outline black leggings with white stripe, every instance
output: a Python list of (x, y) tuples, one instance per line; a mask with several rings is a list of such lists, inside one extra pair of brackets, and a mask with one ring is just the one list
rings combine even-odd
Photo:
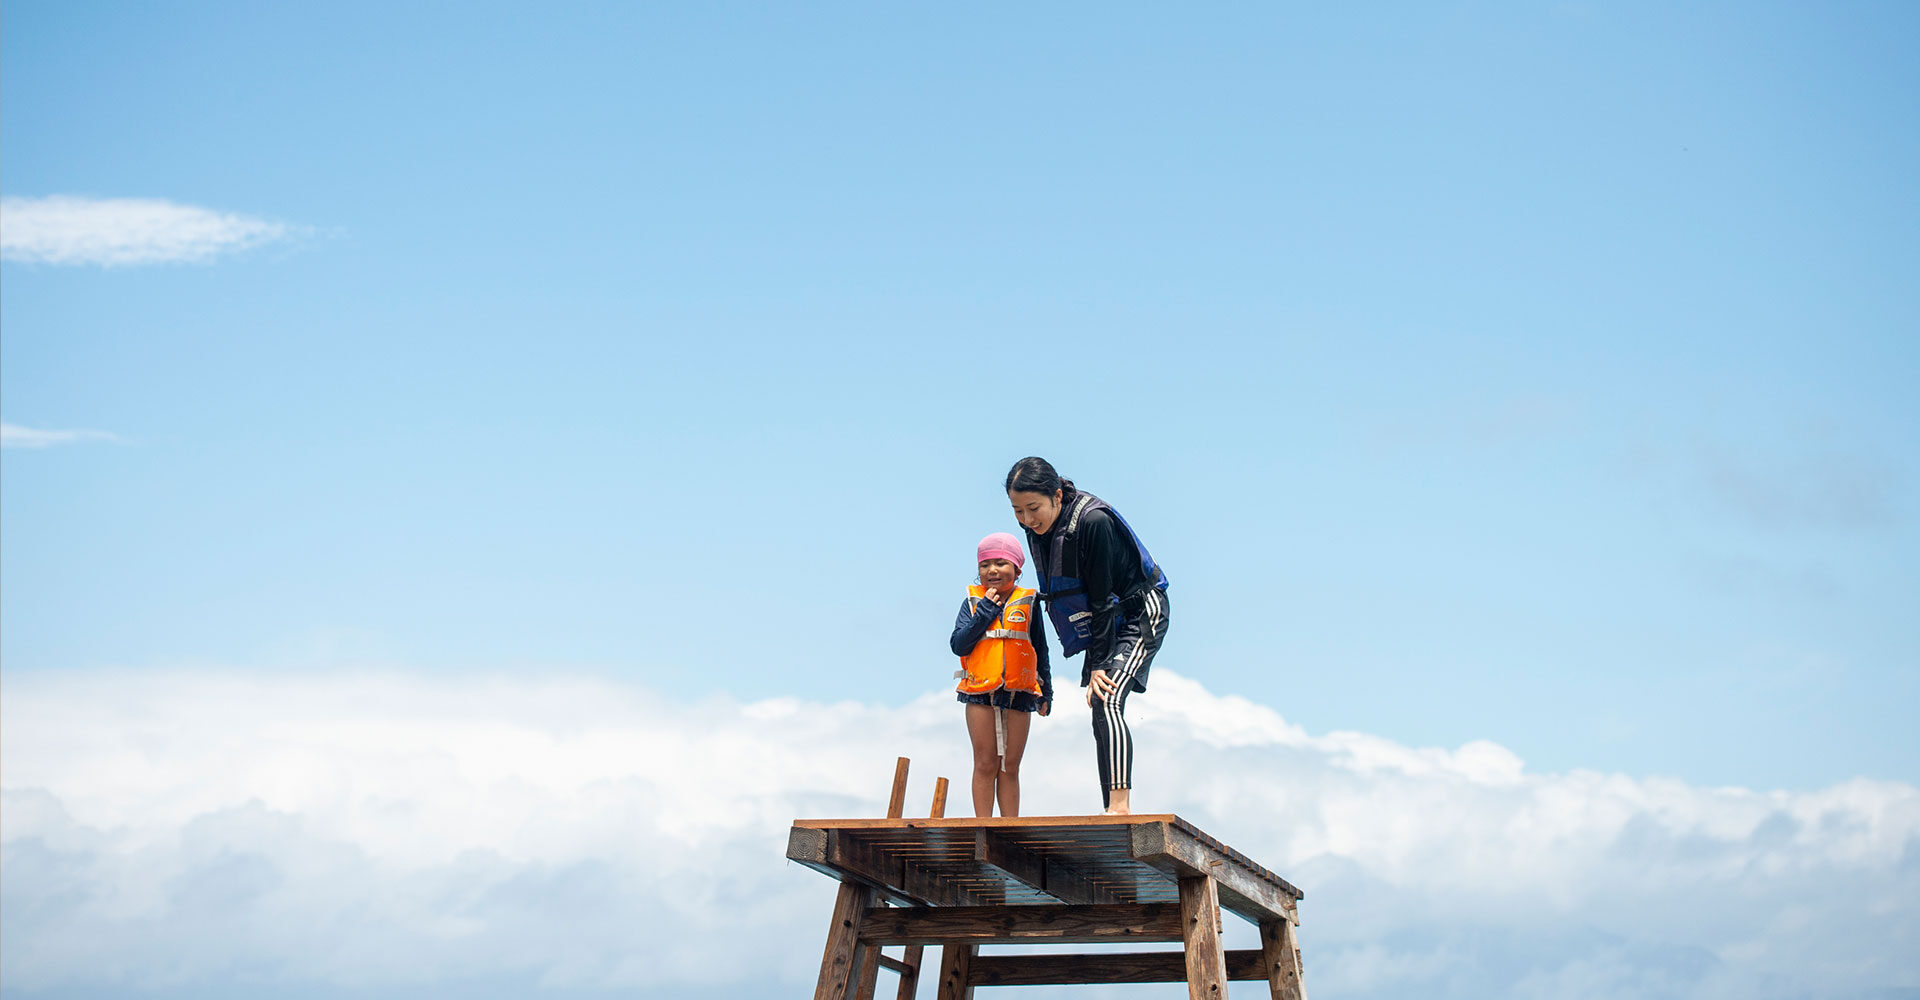
[(1126, 701), (1136, 679), (1145, 671), (1162, 645), (1168, 626), (1168, 605), (1165, 591), (1150, 588), (1145, 594), (1140, 614), (1131, 621), (1122, 621), (1112, 636), (1095, 638), (1086, 652), (1087, 670), (1104, 669), (1117, 687), (1115, 694), (1105, 701), (1096, 696), (1092, 705), (1092, 723), (1104, 806), (1111, 804), (1111, 790), (1131, 788), (1133, 742), (1124, 715)]

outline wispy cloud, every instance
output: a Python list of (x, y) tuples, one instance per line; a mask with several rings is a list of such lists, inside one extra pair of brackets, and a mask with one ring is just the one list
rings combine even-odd
[(126, 265), (199, 261), (284, 238), (293, 231), (286, 224), (159, 199), (54, 197), (0, 197), (0, 257), (16, 261), (52, 264)]
[(108, 432), (93, 430), (50, 430), (30, 428), (12, 424), (0, 423), (0, 448), (41, 448), (90, 441), (118, 441), (117, 436)]
[(1895, 495), (1899, 480), (1892, 465), (1832, 449), (1801, 448), (1764, 459), (1715, 446), (1702, 446), (1697, 453), (1698, 472), (1716, 501), (1755, 524), (1772, 529), (1866, 529), (1887, 527), (1897, 521)]
[[(522, 993), (758, 996), (802, 990), (815, 971), (833, 885), (782, 858), (791, 818), (880, 815), (895, 753), (915, 758), (912, 802), (925, 804), (934, 774), (965, 778), (968, 744), (950, 693), (933, 693), (904, 707), (800, 700), (674, 702), (640, 687), (595, 680), (175, 673), (10, 675), (1, 708), (0, 971), (11, 989), (199, 992), (296, 986), (311, 995)], [(1140, 806), (1181, 814), (1306, 888), (1303, 936), (1314, 993), (1355, 998), (1888, 996), (1920, 982), (1920, 788), (1856, 779), (1810, 793), (1767, 792), (1593, 773), (1535, 774), (1497, 744), (1422, 749), (1359, 733), (1308, 734), (1265, 707), (1157, 669), (1152, 692), (1136, 700)], [(1037, 725), (1024, 782), (1028, 814), (1086, 813), (1097, 804), (1088, 727), (1067, 709)], [(1229, 921), (1229, 946), (1252, 947), (1251, 928)]]

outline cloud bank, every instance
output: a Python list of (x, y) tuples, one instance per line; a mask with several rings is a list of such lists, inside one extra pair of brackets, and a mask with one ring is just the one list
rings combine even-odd
[(92, 430), (51, 430), (30, 428), (12, 424), (0, 423), (0, 448), (40, 448), (89, 441), (111, 441), (118, 440), (117, 436), (107, 432)]
[[(895, 754), (915, 758), (910, 801), (924, 805), (935, 773), (964, 779), (968, 754), (957, 707), (944, 692), (901, 706), (799, 700), (673, 702), (641, 687), (601, 680), (174, 673), (11, 675), (0, 708), (0, 973), (10, 993), (210, 995), (292, 991), (311, 996), (603, 994), (741, 997), (803, 992), (816, 972), (833, 883), (782, 858), (791, 818), (881, 815)], [(1316, 997), (1905, 998), (1920, 985), (1920, 788), (1858, 779), (1809, 793), (1763, 792), (1594, 773), (1534, 774), (1497, 744), (1418, 749), (1360, 733), (1308, 734), (1268, 708), (1156, 669), (1153, 691), (1132, 703), (1140, 749), (1137, 800), (1146, 811), (1176, 811), (1302, 886), (1307, 981)], [(1026, 774), (1027, 814), (1085, 813), (1098, 805), (1086, 721), (1069, 710), (1037, 725)], [(1229, 946), (1251, 947), (1251, 929), (1229, 920)]]
[(0, 198), (0, 256), (7, 260), (62, 265), (128, 265), (206, 260), (222, 253), (237, 251), (287, 237), (291, 231), (285, 224), (158, 199), (116, 198), (101, 199), (66, 196)]

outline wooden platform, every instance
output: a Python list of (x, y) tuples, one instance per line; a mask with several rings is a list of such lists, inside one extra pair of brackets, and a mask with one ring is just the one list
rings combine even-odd
[(833, 877), (868, 885), (889, 901), (904, 906), (1011, 906), (1057, 904), (1178, 904), (1180, 877), (1208, 875), (1218, 882), (1221, 906), (1255, 923), (1278, 918), (1297, 923), (1301, 890), (1172, 813), (1147, 815), (992, 818), (923, 818), (795, 820), (790, 833), (787, 857)]
[[(815, 1000), (872, 1000), (880, 968), (899, 974), (898, 1000), (915, 997), (925, 946), (941, 946), (939, 1000), (965, 1000), (980, 986), (1186, 982), (1190, 1000), (1224, 1000), (1228, 980), (1266, 980), (1274, 1000), (1306, 1000), (1298, 940), (1300, 889), (1173, 814), (944, 819), (947, 781), (939, 778), (929, 818), (902, 817), (908, 760), (898, 760), (887, 819), (797, 819), (790, 830), (787, 857), (841, 881), (815, 992)], [(1078, 943), (1181, 942), (1181, 951), (982, 955), (980, 945)], [(1220, 942), (1222, 911), (1232, 911), (1259, 927), (1261, 948), (1226, 952)], [(888, 945), (905, 948), (899, 959), (884, 953)]]

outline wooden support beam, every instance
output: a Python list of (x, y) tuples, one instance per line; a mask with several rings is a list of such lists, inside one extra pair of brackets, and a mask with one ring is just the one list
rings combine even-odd
[(881, 951), (878, 946), (862, 946), (859, 958), (859, 968), (853, 979), (852, 996), (854, 1000), (875, 1000), (879, 962)]
[[(852, 982), (852, 992), (853, 1000), (875, 1000), (879, 967), (883, 956), (881, 947), (875, 945), (862, 945), (857, 958), (857, 971)], [(884, 901), (876, 899), (875, 906), (882, 907), (886, 905)]]
[[(1043, 859), (991, 830), (979, 829), (974, 831), (974, 861), (981, 866), (995, 870), (1037, 891), (1045, 892), (1045, 867)], [(1061, 900), (1070, 903), (1091, 902), (1086, 900)]]
[[(882, 953), (878, 961), (880, 966), (900, 975), (905, 975), (916, 971), (904, 961), (894, 959)], [(878, 947), (874, 951), (879, 952)]]
[[(971, 960), (970, 982), (977, 986), (1019, 986), (1185, 982), (1187, 976), (1184, 952), (1180, 951), (1117, 953), (1112, 952), (999, 955), (977, 955)], [(1230, 981), (1255, 981), (1267, 979), (1261, 950), (1249, 949), (1226, 951), (1226, 976)]]
[(1186, 978), (1190, 1000), (1227, 1000), (1225, 957), (1220, 938), (1220, 906), (1217, 883), (1210, 876), (1181, 877), (1179, 884)]
[(1179, 907), (1155, 903), (1081, 906), (940, 906), (875, 910), (861, 923), (860, 942), (873, 945), (973, 943), (1090, 943), (1124, 941), (1174, 941), (1183, 939)]
[[(877, 900), (873, 888), (853, 883), (842, 883), (838, 892), (816, 987), (815, 1000), (845, 1000), (853, 990), (862, 944), (858, 937), (864, 919)], [(870, 946), (870, 950), (878, 951), (877, 946)]]
[[(924, 960), (924, 945), (906, 945), (898, 970), (899, 980), (896, 1000), (915, 1000), (920, 973)], [(949, 787), (948, 778), (937, 776), (929, 816), (934, 819), (943, 818)], [(883, 959), (883, 964), (890, 960)]]
[(915, 864), (836, 830), (817, 830), (795, 826), (790, 831), (787, 857), (837, 879), (844, 879), (848, 873), (879, 891), (890, 902), (903, 906), (943, 905), (981, 905), (990, 901), (923, 870)]
[[(895, 970), (899, 975), (899, 982), (895, 1000), (915, 1000), (923, 958), (923, 945), (910, 945), (905, 950), (904, 958)], [(892, 960), (883, 959), (883, 965)]]
[(1260, 924), (1262, 965), (1270, 986), (1271, 1000), (1306, 1000), (1302, 964), (1295, 925), (1288, 921), (1268, 921)]
[(1119, 903), (1125, 901), (1106, 888), (1093, 882), (1076, 869), (1054, 859), (1048, 858), (1045, 865), (1045, 891), (1066, 903), (1101, 904)]
[(975, 863), (994, 870), (1034, 890), (1046, 893), (1063, 903), (1085, 905), (1119, 903), (1120, 899), (1064, 864), (1037, 854), (993, 830), (979, 829), (975, 830), (974, 857)]
[(990, 905), (998, 901), (983, 896), (910, 862), (904, 862), (905, 889), (908, 895), (934, 905), (953, 906)]
[(1186, 830), (1173, 822), (1137, 823), (1129, 831), (1132, 858), (1177, 878), (1204, 876), (1216, 879), (1220, 904), (1255, 923), (1277, 918), (1298, 924), (1297, 900), (1300, 895), (1260, 878), (1229, 861), (1223, 854), (1202, 843)]
[(973, 993), (970, 972), (972, 962), (976, 960), (976, 946), (972, 944), (950, 943), (942, 947), (941, 972), (936, 1000), (971, 1000)]

